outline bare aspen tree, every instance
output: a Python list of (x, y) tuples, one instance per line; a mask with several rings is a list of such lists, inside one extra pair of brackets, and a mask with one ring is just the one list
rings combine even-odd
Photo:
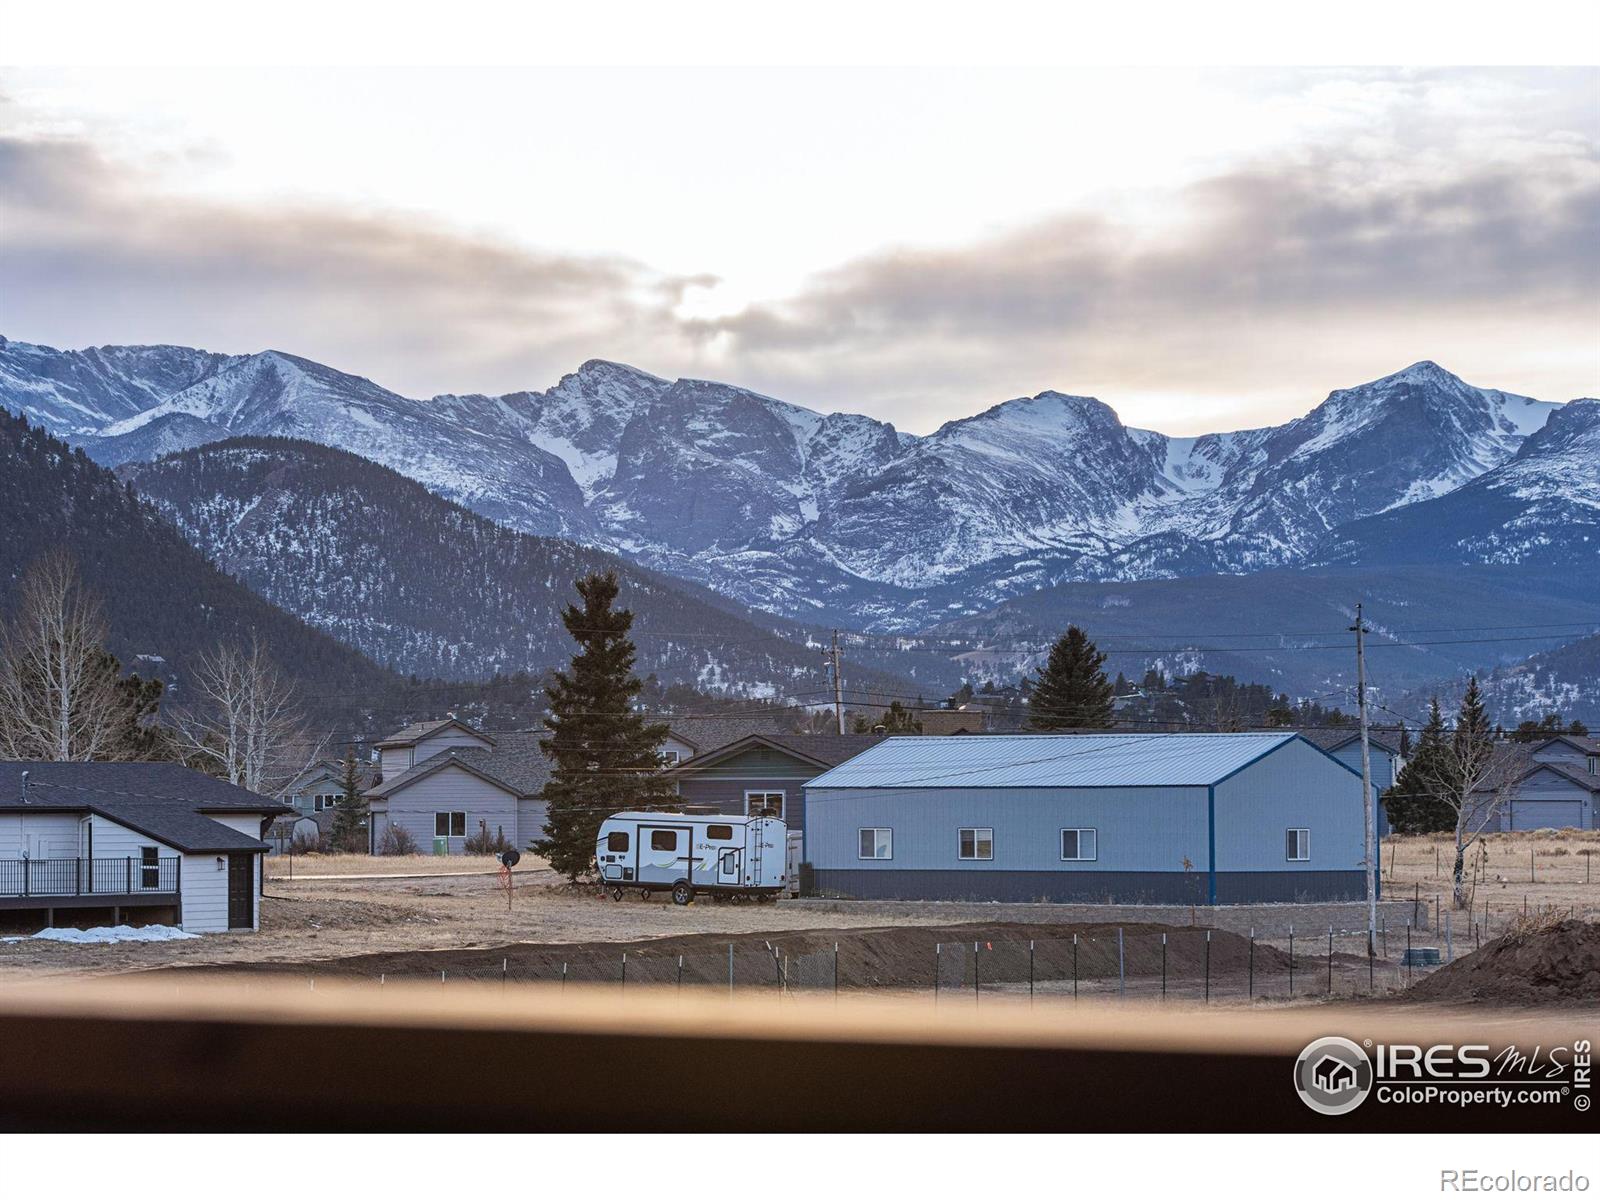
[(307, 767), (321, 751), (322, 743), (311, 740), (295, 699), (293, 682), (274, 664), (260, 641), (253, 638), (248, 648), (222, 645), (198, 658), (189, 686), (190, 707), (178, 721), (184, 741), (194, 752), (216, 763), (229, 782), (261, 794), (268, 794)]
[(58, 551), (36, 562), (24, 577), (17, 611), (0, 636), (0, 757), (25, 760), (86, 761), (120, 754), (125, 702), (118, 689), (119, 671), (104, 647), (107, 629), (98, 600), (84, 587), (71, 556)]

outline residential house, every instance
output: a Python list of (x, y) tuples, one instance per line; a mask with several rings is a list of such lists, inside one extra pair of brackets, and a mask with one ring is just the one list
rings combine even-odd
[(805, 784), (805, 859), (820, 894), (862, 898), (1204, 904), (1354, 900), (1365, 896), (1362, 787), (1359, 772), (1294, 732), (1218, 734), (1056, 734), (888, 738)]
[[(332, 809), (345, 799), (344, 763), (337, 759), (323, 759), (313, 764), (283, 787), (276, 796), (279, 802), (307, 815), (318, 813)], [(377, 781), (379, 774), (375, 766), (369, 763), (359, 763), (357, 767), (358, 784), (363, 792)]]
[(388, 829), (403, 829), (423, 853), (463, 854), (467, 839), (485, 831), (492, 839), (497, 833), (522, 850), (544, 834), (547, 806), (538, 798), (549, 772), (535, 732), (518, 732), (488, 735), (455, 718), (411, 725), (379, 743), (381, 782), (364, 792), (369, 808), (369, 836), (371, 852), (381, 853)]
[(683, 804), (716, 812), (772, 815), (784, 820), (791, 833), (804, 834), (806, 828), (805, 789), (806, 782), (885, 739), (879, 734), (805, 734), (760, 732), (747, 735), (691, 757), (667, 772)]
[(1504, 747), (1503, 753), (1516, 756), (1512, 785), (1490, 828), (1500, 831), (1516, 831), (1569, 828), (1581, 830), (1598, 829), (1596, 809), (1600, 807), (1600, 739), (1563, 734), (1529, 746)]
[[(1400, 748), (1400, 738), (1396, 732), (1369, 730), (1369, 766), (1372, 783), (1380, 797), (1393, 785), (1405, 763)], [(1359, 728), (1339, 728), (1317, 727), (1297, 730), (1306, 738), (1358, 772), (1361, 768), (1361, 740)], [(1377, 831), (1381, 838), (1390, 832), (1387, 812), (1381, 802), (1376, 809)]]
[(135, 762), (10, 762), (0, 762), (0, 911), (24, 913), (49, 927), (59, 920), (112, 922), (173, 923), (192, 933), (257, 929), (264, 830), (287, 809), (274, 801), (178, 764)]

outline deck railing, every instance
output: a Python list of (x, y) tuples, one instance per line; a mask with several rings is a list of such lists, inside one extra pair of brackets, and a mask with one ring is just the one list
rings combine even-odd
[(96, 895), (175, 894), (179, 891), (181, 859), (173, 855), (152, 861), (136, 857), (98, 858), (0, 859), (0, 898), (35, 897), (45, 898)]

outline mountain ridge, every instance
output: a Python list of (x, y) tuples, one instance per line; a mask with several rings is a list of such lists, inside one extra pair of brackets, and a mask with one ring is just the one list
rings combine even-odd
[(230, 357), (179, 347), (105, 347), (69, 352), (0, 340), (0, 402), (53, 426), (105, 463), (141, 461), (231, 435), (288, 436), (347, 448), (416, 480), (435, 493), (520, 532), (571, 538), (785, 617), (885, 631), (913, 629), (958, 608), (974, 610), (1065, 581), (1132, 580), (1257, 571), (1310, 563), (1340, 526), (1443, 497), (1507, 462), (1560, 405), (1466, 383), (1429, 359), (1329, 396), (1305, 414), (1281, 425), (1180, 438), (1125, 425), (1105, 401), (1050, 390), (1001, 402), (917, 436), (858, 413), (822, 413), (727, 383), (660, 377), (608, 359), (590, 359), (543, 392), (441, 394), (423, 402), (280, 350)]

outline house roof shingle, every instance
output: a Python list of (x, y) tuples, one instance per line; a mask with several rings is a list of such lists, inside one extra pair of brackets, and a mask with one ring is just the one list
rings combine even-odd
[(530, 731), (503, 734), (501, 740), (490, 747), (449, 747), (429, 756), (401, 773), (368, 790), (367, 795), (376, 798), (385, 798), (454, 764), (515, 795), (530, 796), (540, 791), (549, 775), (547, 760), (539, 747), (539, 735)]
[[(263, 849), (262, 842), (210, 818), (207, 814), (258, 814), (264, 818), (292, 811), (274, 801), (175, 763), (37, 762), (0, 761), (0, 812), (43, 811), (93, 812), (179, 850), (200, 853), (218, 851)], [(22, 800), (22, 772), (28, 772), (28, 802)]]
[(454, 717), (449, 717), (441, 719), (414, 723), (407, 726), (378, 743), (378, 747), (402, 747), (416, 744), (448, 727), (454, 726), (481, 739), (492, 746), (497, 742), (495, 738)]

